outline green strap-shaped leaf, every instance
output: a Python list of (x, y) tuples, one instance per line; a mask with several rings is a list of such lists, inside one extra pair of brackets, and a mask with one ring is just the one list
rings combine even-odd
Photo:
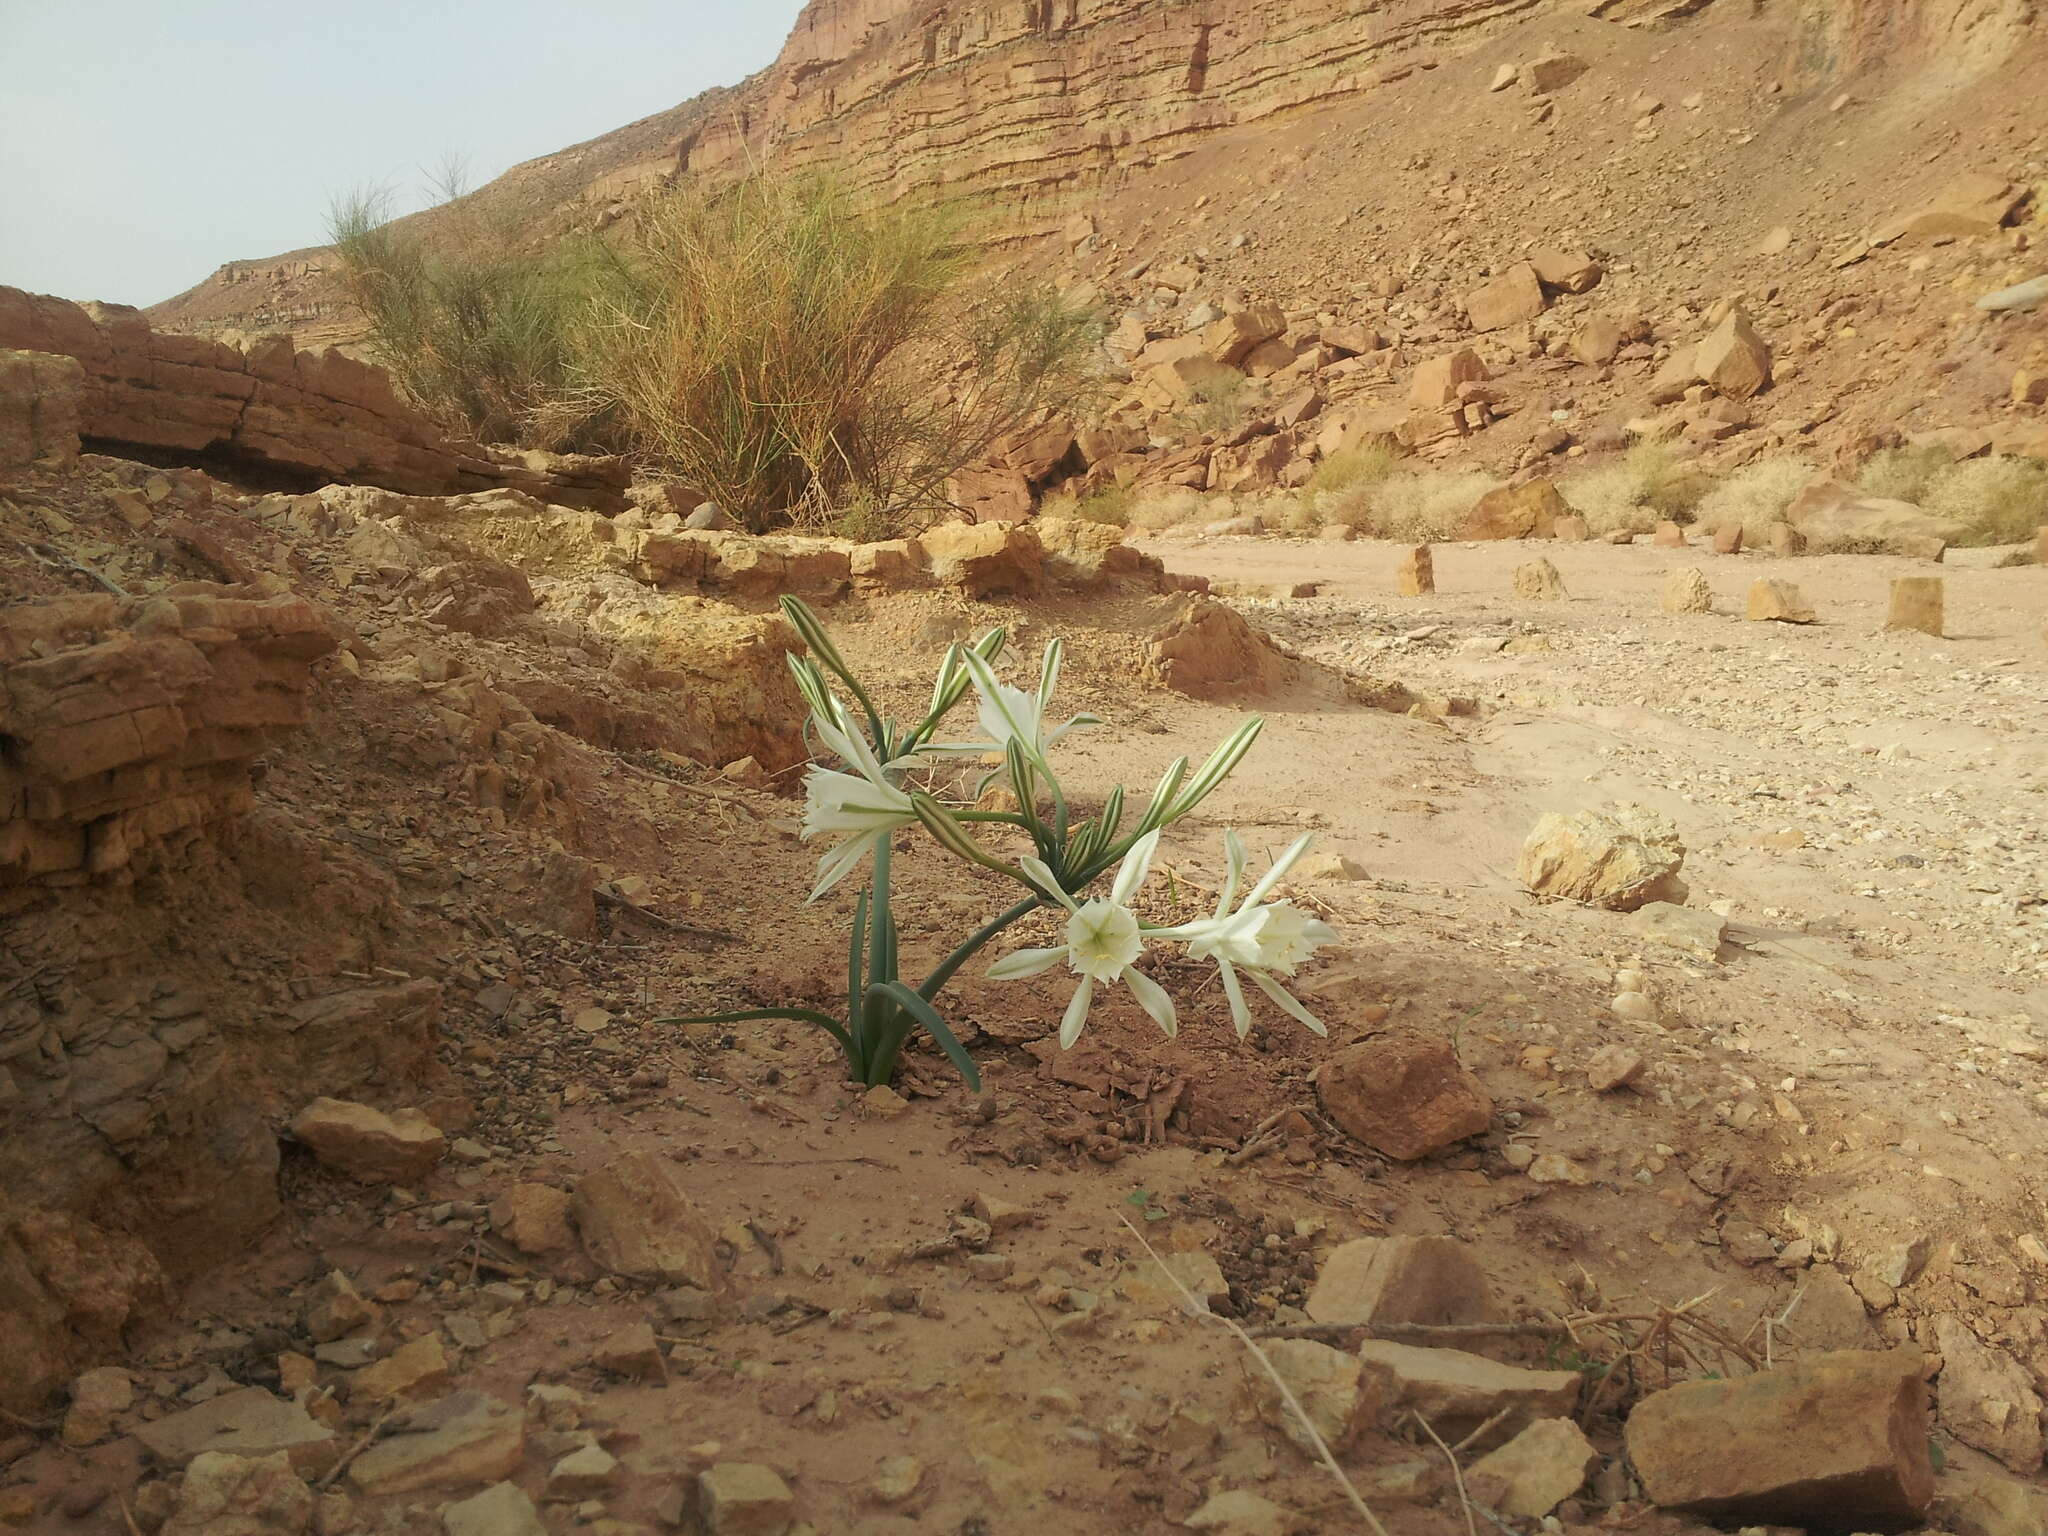
[(926, 1027), (973, 1091), (980, 1092), (981, 1080), (977, 1067), (956, 1036), (935, 1008), (923, 997), (899, 980), (872, 985), (869, 992), (883, 995), (910, 1014)]

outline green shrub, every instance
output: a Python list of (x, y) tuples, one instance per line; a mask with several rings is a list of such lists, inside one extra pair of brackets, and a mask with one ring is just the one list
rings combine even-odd
[(344, 290), (368, 320), (368, 346), (413, 403), (450, 426), (480, 439), (559, 449), (608, 447), (605, 424), (576, 397), (578, 354), (599, 297), (621, 284), (623, 272), (611, 251), (595, 238), (574, 236), (539, 245), (524, 244), (508, 222), (483, 211), (452, 176), (442, 186), (450, 197), (432, 234), (389, 221), (387, 193), (357, 193), (338, 201), (330, 215), (330, 236), (340, 258)]
[(700, 488), (756, 532), (799, 514), (828, 520), (861, 503), (864, 523), (899, 525), (913, 513), (943, 511), (948, 477), (1050, 410), (1083, 411), (1097, 386), (1089, 367), (1102, 331), (1098, 314), (1063, 304), (1050, 288), (973, 281), (956, 218), (934, 209), (870, 208), (829, 178), (754, 178), (718, 192), (686, 191), (646, 209), (614, 237), (530, 241), (460, 198), (430, 226), (385, 223), (381, 199), (359, 196), (337, 207), (332, 228), (350, 293), (368, 317), (373, 346), (414, 400), (481, 437), (548, 447), (607, 448), (629, 452)]

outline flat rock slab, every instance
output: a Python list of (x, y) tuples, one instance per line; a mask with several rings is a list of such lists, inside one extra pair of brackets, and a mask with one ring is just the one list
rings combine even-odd
[(1357, 1351), (1367, 1374), (1385, 1377), (1386, 1401), (1422, 1415), (1446, 1440), (1454, 1442), (1498, 1414), (1506, 1414), (1494, 1438), (1496, 1443), (1537, 1419), (1570, 1417), (1576, 1406), (1583, 1378), (1576, 1372), (1532, 1370), (1504, 1364), (1465, 1351), (1411, 1346), (1383, 1340), (1367, 1340)]
[(1721, 1519), (1835, 1529), (1898, 1529), (1918, 1524), (1934, 1495), (1923, 1357), (1916, 1350), (1840, 1351), (1737, 1379), (1691, 1382), (1651, 1394), (1635, 1407), (1625, 1427), (1626, 1449), (1651, 1500), (1664, 1508)]
[(1323, 1264), (1304, 1308), (1311, 1320), (1325, 1324), (1384, 1323), (1439, 1325), (1495, 1322), (1502, 1319), (1484, 1269), (1467, 1245), (1449, 1237), (1363, 1237), (1341, 1244)]
[(479, 1392), (463, 1390), (412, 1414), (406, 1430), (374, 1445), (355, 1460), (348, 1473), (354, 1485), (365, 1494), (383, 1495), (504, 1480), (518, 1469), (525, 1447), (524, 1419), (517, 1411)]
[(332, 1464), (339, 1452), (334, 1431), (313, 1420), (300, 1405), (253, 1386), (225, 1393), (198, 1406), (138, 1427), (135, 1435), (156, 1460), (169, 1466), (185, 1466), (196, 1456), (211, 1452), (256, 1459), (283, 1452), (299, 1472), (320, 1472)]

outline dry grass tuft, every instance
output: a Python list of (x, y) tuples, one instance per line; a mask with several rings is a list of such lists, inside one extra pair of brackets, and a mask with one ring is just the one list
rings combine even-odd
[(1922, 498), (1921, 505), (1930, 512), (1962, 522), (1968, 530), (1959, 543), (1982, 545), (2020, 543), (2033, 537), (2038, 526), (2048, 522), (2048, 463), (2031, 458), (1997, 456), (1959, 462), (1940, 472)]
[(1619, 459), (1561, 481), (1560, 493), (1596, 536), (1618, 531), (1648, 532), (1661, 520), (1687, 521), (1697, 516), (1700, 502), (1714, 488), (1714, 477), (1698, 465), (1678, 458), (1667, 445), (1640, 441)]
[(1781, 520), (1786, 508), (1819, 474), (1812, 465), (1794, 459), (1765, 459), (1740, 467), (1700, 500), (1694, 512), (1698, 523), (1714, 529), (1740, 522), (1747, 540), (1756, 544), (1766, 538), (1769, 525)]

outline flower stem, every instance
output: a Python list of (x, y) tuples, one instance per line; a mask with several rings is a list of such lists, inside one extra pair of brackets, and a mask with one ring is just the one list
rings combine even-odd
[(986, 923), (943, 960), (917, 989), (920, 995), (930, 1001), (961, 966), (977, 952), (1009, 926), (1048, 903), (1046, 899), (1033, 897), (1017, 903)]

